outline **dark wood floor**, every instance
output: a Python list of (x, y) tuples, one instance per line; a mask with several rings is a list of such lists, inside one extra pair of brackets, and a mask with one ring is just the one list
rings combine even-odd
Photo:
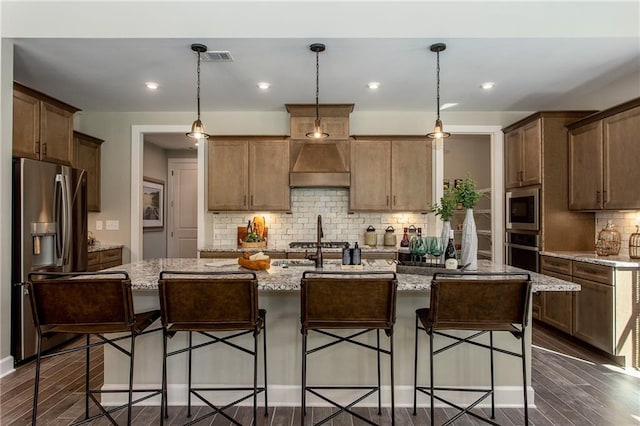
[[(530, 410), (530, 423), (534, 425), (572, 425), (615, 426), (640, 425), (640, 378), (610, 367), (610, 361), (536, 325), (533, 330), (532, 384), (536, 392), (535, 401), (537, 408)], [(83, 414), (83, 357), (78, 353), (46, 360), (43, 364), (38, 424), (67, 425)], [(14, 373), (0, 380), (0, 425), (30, 425), (34, 368), (31, 364), (20, 368)], [(300, 409), (291, 407), (270, 408), (268, 417), (259, 416), (258, 425), (300, 425)], [(422, 408), (414, 418), (406, 408), (397, 408), (396, 413), (396, 425), (425, 425), (431, 423), (428, 411)], [(133, 411), (134, 425), (157, 425), (159, 421), (159, 407), (139, 407)], [(523, 425), (522, 409), (498, 409), (496, 421), (504, 425)], [(97, 348), (93, 353), (92, 386), (99, 386), (102, 381), (102, 354)], [(380, 419), (374, 409), (363, 408), (356, 410), (367, 418), (385, 425), (390, 424), (389, 410), (384, 411)], [(181, 424), (187, 421), (186, 407), (170, 407), (170, 419), (165, 424)], [(248, 425), (251, 421), (251, 409), (243, 407), (230, 409), (228, 413), (241, 423)], [(329, 423), (335, 426), (354, 426), (366, 423), (347, 415), (342, 414)], [(307, 419), (321, 419), (330, 412), (330, 408), (308, 408)], [(455, 410), (438, 408), (436, 412), (436, 423), (441, 423), (455, 414)], [(229, 425), (225, 418), (219, 414), (197, 424)], [(456, 425), (475, 425), (484, 424), (466, 415)], [(197, 415), (205, 413), (207, 409), (195, 406), (193, 414)], [(117, 418), (119, 424), (126, 424), (125, 410)], [(92, 423), (96, 425), (110, 424), (104, 418)]]

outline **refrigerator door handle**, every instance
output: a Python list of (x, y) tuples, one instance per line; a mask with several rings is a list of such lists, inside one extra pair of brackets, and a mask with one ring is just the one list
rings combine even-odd
[[(71, 220), (70, 190), (67, 176), (59, 173), (56, 177), (56, 182), (60, 183), (61, 203), (61, 214), (58, 218), (58, 226), (61, 243), (57, 246), (60, 250), (58, 254), (61, 259), (63, 267), (69, 264), (71, 236)], [(57, 196), (55, 202), (59, 202)]]
[(62, 210), (63, 177), (61, 174), (57, 174), (55, 180), (54, 210), (54, 217), (56, 229), (55, 243), (56, 247), (56, 263), (60, 265), (60, 260), (63, 255), (63, 225), (62, 220), (64, 213), (60, 210)]

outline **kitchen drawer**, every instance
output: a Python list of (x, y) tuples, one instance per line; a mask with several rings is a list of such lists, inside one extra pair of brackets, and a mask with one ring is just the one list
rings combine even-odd
[(541, 256), (541, 268), (543, 275), (545, 270), (551, 271), (569, 276), (567, 281), (570, 281), (570, 277), (572, 272), (571, 260), (554, 257), (546, 256)]
[(100, 257), (99, 252), (89, 252), (87, 258), (88, 271), (92, 271), (90, 267), (99, 265), (100, 261)]
[(100, 269), (106, 269), (118, 266), (119, 266), (123, 263), (119, 260), (114, 260), (114, 261), (103, 263), (100, 264)]
[(119, 247), (115, 249), (111, 249), (102, 251), (99, 252), (100, 256), (100, 263), (104, 265), (104, 264), (108, 263), (119, 262), (115, 265), (118, 265), (122, 263), (122, 251)]
[(606, 266), (580, 262), (573, 262), (573, 276), (576, 277), (605, 284), (612, 285), (612, 275), (613, 269)]
[(396, 258), (396, 252), (366, 252), (366, 251), (361, 254), (362, 259), (367, 260), (373, 260), (377, 259), (386, 260), (395, 260)]

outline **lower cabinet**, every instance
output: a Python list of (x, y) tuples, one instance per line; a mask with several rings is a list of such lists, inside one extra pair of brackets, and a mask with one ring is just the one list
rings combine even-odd
[(93, 272), (122, 265), (122, 248), (112, 248), (114, 249), (101, 250), (90, 252), (88, 254), (88, 262), (87, 271)]
[(610, 267), (584, 262), (545, 256), (541, 256), (541, 270), (543, 274), (579, 284), (582, 290), (575, 292), (541, 292), (540, 316), (539, 320), (613, 356), (621, 365), (640, 367), (637, 355), (640, 351), (640, 342), (635, 338), (640, 332), (640, 314), (634, 301), (637, 296), (640, 269)]

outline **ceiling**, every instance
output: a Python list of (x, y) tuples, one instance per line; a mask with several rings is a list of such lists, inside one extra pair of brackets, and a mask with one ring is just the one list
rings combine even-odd
[[(202, 62), (201, 103), (202, 111), (284, 111), (286, 103), (313, 103), (315, 98), (315, 54), (309, 50), (310, 43), (324, 42), (328, 49), (320, 55), (320, 103), (355, 103), (355, 111), (435, 111), (436, 55), (428, 50), (431, 43), (446, 42), (447, 48), (441, 55), (441, 103), (458, 103), (448, 111), (530, 111), (554, 109), (592, 109), (595, 105), (585, 105), (581, 100), (619, 80), (640, 76), (640, 33), (638, 2), (557, 2), (557, 14), (550, 14), (544, 2), (494, 2), (483, 8), (485, 2), (451, 2), (437, 2), (447, 19), (445, 27), (430, 23), (425, 14), (436, 2), (400, 2), (392, 10), (393, 2), (222, 2), (195, 2), (202, 9), (225, 6), (214, 10), (219, 18), (204, 30), (188, 28), (182, 32), (205, 33), (221, 26), (227, 35), (181, 36), (181, 28), (177, 23), (171, 37), (135, 37), (127, 35), (149, 23), (122, 21), (122, 36), (78, 37), (79, 30), (70, 27), (68, 36), (50, 21), (35, 15), (25, 2), (10, 3), (2, 23), (7, 32), (14, 32), (14, 79), (86, 111), (145, 111), (196, 112), (196, 56), (190, 49), (191, 43), (204, 43), (210, 50), (231, 52), (232, 62)], [(310, 37), (316, 27), (311, 23), (306, 27), (287, 21), (287, 13), (305, 13), (320, 5), (315, 14), (327, 17), (337, 8), (344, 11), (343, 20), (326, 19), (317, 36)], [(389, 15), (388, 26), (379, 25), (384, 16), (376, 18), (377, 27), (362, 17), (365, 5), (384, 11), (403, 10), (406, 23)], [(91, 2), (72, 3), (78, 17), (86, 12), (83, 33), (92, 34), (89, 9)], [(245, 14), (252, 28), (240, 24), (242, 16), (237, 10), (244, 10), (265, 7), (259, 16)], [(20, 11), (38, 34), (25, 36)], [(482, 90), (479, 85), (488, 80), (496, 83), (491, 91)], [(143, 85), (147, 81), (157, 82), (160, 88), (151, 92)], [(108, 8), (115, 14), (118, 7), (134, 7), (116, 1)], [(268, 90), (260, 90), (256, 85), (263, 80), (272, 84)], [(371, 80), (381, 83), (375, 92), (366, 87)], [(628, 98), (640, 96), (640, 77), (637, 89)], [(38, 36), (48, 31), (61, 36)], [(103, 21), (109, 20), (106, 10), (101, 15)], [(255, 20), (268, 15), (273, 21)], [(568, 25), (566, 19), (583, 20)], [(463, 10), (476, 11), (468, 17)], [(601, 18), (609, 12), (614, 19)], [(181, 9), (164, 13), (176, 15)], [(48, 2), (40, 2), (41, 11)], [(370, 36), (379, 33), (389, 37)]]

